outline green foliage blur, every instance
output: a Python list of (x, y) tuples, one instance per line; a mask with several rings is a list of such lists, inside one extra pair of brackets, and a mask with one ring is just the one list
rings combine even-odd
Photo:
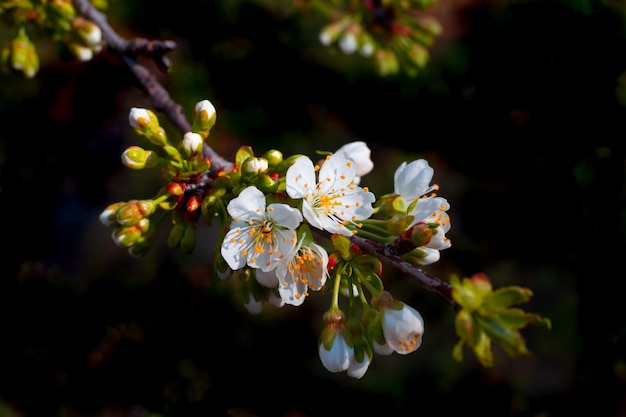
[[(442, 251), (440, 261), (423, 269), (443, 279), (486, 273), (495, 288), (514, 284), (532, 289), (533, 297), (523, 308), (551, 319), (552, 329), (532, 326), (523, 330), (531, 356), (512, 359), (494, 347), (494, 366), (486, 369), (466, 350), (462, 363), (453, 360), (455, 312), (417, 283), (384, 265), (386, 289), (421, 313), (425, 321), (424, 343), (413, 355), (377, 356), (361, 381), (325, 371), (318, 357), (317, 344), (329, 298), (315, 293), (300, 307), (266, 308), (260, 315), (250, 315), (241, 303), (236, 280), (220, 281), (211, 274), (215, 234), (209, 226), (200, 228), (197, 249), (190, 255), (168, 250), (165, 237), (144, 258), (134, 258), (113, 243), (109, 229), (98, 222), (98, 214), (111, 202), (152, 196), (162, 183), (158, 171), (133, 171), (120, 164), (122, 150), (141, 141), (127, 124), (130, 107), (152, 107), (117, 58), (103, 51), (87, 63), (60, 59), (54, 45), (40, 39), (40, 72), (31, 80), (17, 74), (0, 74), (0, 214), (5, 226), (0, 275), (0, 417), (155, 417), (236, 416), (281, 417), (359, 415), (382, 407), (388, 415), (571, 416), (618, 417), (626, 414), (626, 325), (621, 288), (626, 231), (625, 185), (626, 89), (626, 16), (621, 2), (546, 0), (438, 0), (430, 10), (444, 30), (431, 48), (429, 64), (415, 78), (400, 74), (381, 78), (367, 58), (337, 54), (320, 44), (317, 36), (324, 23), (318, 16), (299, 13), (289, 1), (186, 0), (169, 6), (143, 0), (109, 2), (108, 21), (121, 36), (176, 41), (179, 47), (170, 54), (172, 70), (157, 77), (190, 117), (194, 103), (209, 98), (219, 114), (209, 141), (216, 150), (231, 161), (240, 145), (251, 145), (259, 155), (272, 148), (315, 156), (316, 150), (333, 151), (349, 141), (364, 140), (371, 148), (375, 169), (360, 181), (378, 196), (393, 191), (393, 171), (402, 162), (425, 157), (434, 168), (440, 195), (450, 202), (452, 248)], [(0, 39), (8, 35), (0, 25)]]

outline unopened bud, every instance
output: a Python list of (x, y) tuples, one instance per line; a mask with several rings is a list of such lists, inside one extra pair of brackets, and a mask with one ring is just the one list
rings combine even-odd
[(181, 184), (176, 182), (172, 182), (167, 185), (167, 191), (170, 195), (179, 196), (183, 194), (184, 192), (184, 188)]
[(198, 133), (190, 132), (186, 132), (181, 143), (180, 149), (183, 156), (187, 159), (191, 159), (198, 155), (202, 153), (203, 142), (203, 138)]
[(266, 152), (263, 156), (267, 161), (268, 162), (268, 166), (272, 168), (276, 166), (282, 162), (283, 160), (283, 155), (281, 151), (273, 149)]
[(397, 57), (393, 51), (385, 49), (378, 49), (374, 54), (377, 66), (378, 72), (382, 75), (389, 75), (398, 73), (400, 65), (399, 61)]
[(138, 170), (146, 168), (150, 168), (156, 166), (158, 159), (157, 155), (153, 151), (144, 149), (140, 147), (136, 146), (129, 146), (123, 153), (121, 157), (122, 163), (129, 168)]
[(66, 46), (72, 55), (80, 61), (85, 62), (90, 61), (93, 57), (93, 50), (86, 46), (80, 44), (76, 42), (67, 42)]
[(187, 200), (186, 204), (186, 208), (189, 213), (196, 211), (199, 208), (200, 204), (197, 197), (193, 195)]
[[(117, 211), (116, 217), (117, 223), (123, 226), (131, 226), (139, 223), (154, 212), (155, 204), (150, 200), (132, 200), (120, 207)], [(141, 226), (143, 229), (144, 225)]]
[(51, 11), (50, 15), (55, 17), (56, 19), (61, 20), (69, 21), (73, 19), (76, 13), (72, 1), (62, 0), (49, 0), (45, 2)]
[(142, 237), (134, 244), (128, 248), (128, 252), (131, 256), (135, 257), (139, 257), (143, 256), (152, 248), (153, 244), (152, 239), (147, 239), (149, 238)]
[(248, 157), (244, 162), (241, 168), (241, 173), (244, 178), (251, 178), (261, 174), (266, 174), (268, 171), (268, 161), (264, 158), (252, 157)]
[(113, 233), (113, 239), (116, 244), (121, 247), (129, 248), (138, 241), (141, 236), (141, 232), (138, 227), (132, 226), (128, 227), (124, 227), (116, 229)]
[(134, 107), (130, 109), (129, 118), (129, 123), (138, 135), (146, 137), (153, 144), (160, 146), (165, 146), (167, 143), (167, 138), (164, 129), (159, 124), (158, 119), (152, 111), (148, 109)]
[(39, 59), (34, 45), (28, 37), (25, 30), (20, 30), (20, 31), (17, 37), (13, 39), (9, 48), (6, 48), (3, 52), (3, 63), (12, 69), (23, 73), (27, 78), (31, 78), (35, 76), (39, 69)]
[(255, 179), (254, 184), (259, 190), (266, 194), (271, 193), (275, 193), (278, 188), (278, 182), (269, 175), (261, 175)]
[(179, 244), (180, 250), (184, 253), (191, 253), (195, 247), (196, 243), (196, 224), (187, 223), (182, 237)]
[(168, 236), (167, 243), (170, 248), (175, 248), (179, 246), (180, 242), (185, 231), (185, 225), (182, 221), (174, 224)]
[(103, 210), (99, 216), (100, 222), (106, 226), (111, 226), (117, 223), (117, 213), (118, 209), (126, 204), (125, 202), (118, 202), (109, 205)]
[(215, 108), (212, 103), (208, 100), (204, 100), (197, 102), (194, 108), (194, 121), (202, 131), (207, 131), (211, 129), (214, 125), (216, 121), (217, 114)]
[(84, 42), (85, 46), (92, 47), (100, 45), (102, 41), (102, 33), (100, 27), (91, 21), (87, 19), (81, 17), (77, 17), (72, 23), (72, 27), (75, 31), (81, 41)]
[(426, 224), (421, 221), (413, 226), (410, 230), (410, 237), (411, 241), (415, 247), (423, 246), (429, 243), (432, 238), (433, 234), (433, 230)]

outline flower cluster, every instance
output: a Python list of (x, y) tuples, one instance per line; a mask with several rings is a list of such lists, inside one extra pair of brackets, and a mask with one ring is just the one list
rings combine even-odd
[(369, 0), (361, 2), (310, 0), (306, 7), (316, 8), (329, 17), (330, 22), (324, 26), (319, 35), (320, 42), (325, 46), (334, 47), (348, 55), (357, 53), (365, 57), (373, 58), (379, 73), (384, 76), (394, 74), (402, 70), (411, 75), (416, 75), (427, 64), (429, 57), (428, 49), (441, 31), (440, 24), (433, 18), (416, 12), (430, 5), (434, 1), (424, 0), (397, 1), (393, 0)]
[(374, 255), (366, 252), (353, 241), (355, 236), (386, 245), (396, 256), (415, 265), (426, 265), (439, 260), (439, 251), (451, 246), (446, 234), (450, 228), (447, 201), (434, 193), (439, 187), (430, 184), (435, 171), (422, 159), (400, 164), (394, 175), (394, 191), (379, 198), (360, 182), (374, 168), (369, 147), (362, 141), (351, 142), (332, 152), (322, 152), (316, 163), (306, 155), (297, 154), (285, 158), (280, 151), (273, 149), (258, 157), (248, 145), (238, 149), (233, 165), (221, 166), (204, 153), (216, 116), (215, 108), (207, 99), (195, 105), (193, 128), (176, 143), (170, 141), (154, 113), (147, 109), (132, 108), (128, 120), (136, 133), (147, 139), (152, 149), (132, 145), (122, 154), (122, 163), (133, 169), (148, 169), (161, 165), (163, 176), (168, 182), (154, 198), (115, 203), (106, 208), (100, 217), (103, 223), (112, 227), (114, 240), (135, 255), (144, 254), (154, 240), (156, 223), (166, 217), (155, 212), (171, 212), (172, 227), (168, 239), (169, 245), (187, 252), (195, 247), (195, 226), (200, 217), (209, 224), (219, 223), (220, 243), (213, 254), (215, 274), (223, 280), (236, 276), (241, 280), (244, 306), (252, 313), (259, 314), (266, 303), (276, 306), (300, 306), (312, 292), (331, 292), (330, 306), (323, 316), (325, 327), (318, 342), (321, 363), (331, 372), (347, 371), (348, 376), (360, 378), (366, 373), (374, 353), (386, 355), (396, 352), (403, 355), (416, 351), (421, 346), (425, 322), (417, 310), (394, 298), (382, 283), (382, 262)]
[[(39, 69), (39, 59), (35, 46), (28, 36), (27, 29), (33, 28), (50, 35), (52, 39), (60, 45), (65, 53), (81, 61), (90, 61), (96, 53), (100, 52), (103, 46), (103, 37), (100, 27), (93, 22), (78, 15), (71, 0), (54, 0), (37, 2), (14, 0), (0, 2), (0, 14), (8, 25), (15, 29), (15, 36), (11, 41), (2, 46), (1, 56), (3, 69), (10, 71), (21, 72), (28, 78), (34, 77)], [(106, 1), (100, 0), (92, 0), (93, 6), (102, 9), (107, 7)]]

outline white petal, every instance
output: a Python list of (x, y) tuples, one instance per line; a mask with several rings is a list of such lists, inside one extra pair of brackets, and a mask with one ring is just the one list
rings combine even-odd
[(367, 174), (372, 171), (374, 165), (371, 159), (371, 151), (364, 141), (354, 141), (346, 144), (337, 150), (337, 152), (344, 152), (356, 162), (356, 175), (360, 177)]
[(424, 325), (423, 320), (419, 312), (413, 308), (405, 304), (401, 310), (397, 310), (385, 308), (382, 322), (383, 332), (388, 344), (399, 354), (407, 354), (415, 351), (421, 344), (424, 331)]
[(222, 243), (221, 250), (222, 256), (232, 270), (237, 270), (245, 266), (248, 257), (242, 256), (242, 245), (238, 240), (243, 236), (248, 236), (244, 233), (238, 232), (239, 228), (232, 228), (226, 235)]
[(356, 357), (353, 356), (347, 371), (348, 376), (358, 379), (363, 377), (367, 371), (370, 364), (370, 360), (367, 354), (363, 357), (363, 362), (357, 362)]
[(329, 372), (340, 372), (346, 370), (350, 365), (351, 358), (354, 356), (354, 351), (352, 347), (348, 346), (344, 338), (338, 333), (335, 336), (330, 350), (326, 350), (323, 343), (320, 344), (319, 349), (319, 355), (323, 365)]
[(438, 261), (440, 258), (440, 254), (439, 250), (426, 247), (420, 247), (420, 250), (424, 251), (426, 254), (426, 256), (418, 261), (419, 264), (425, 266), (425, 265), (429, 265), (433, 263)]
[(433, 168), (429, 166), (427, 161), (423, 159), (418, 159), (408, 164), (404, 162), (398, 167), (394, 174), (394, 192), (400, 195), (407, 200), (411, 200), (425, 194), (431, 190), (430, 183), (432, 179), (434, 172)]
[(374, 350), (377, 354), (384, 355), (389, 355), (394, 352), (393, 348), (388, 344), (390, 343), (386, 343), (383, 345), (379, 344), (378, 342), (374, 340), (373, 345)]
[(249, 186), (240, 192), (238, 196), (229, 202), (227, 209), (230, 216), (234, 219), (242, 218), (248, 220), (255, 218), (260, 219), (263, 217), (266, 206), (266, 199), (264, 194), (254, 186)]
[[(297, 242), (297, 236), (295, 232), (289, 229), (283, 230), (274, 229), (273, 234), (276, 236), (271, 245), (269, 243), (263, 244), (264, 251), (257, 255), (250, 253), (248, 260), (248, 265), (255, 268), (259, 268), (267, 272), (277, 267), (281, 260), (286, 257), (291, 253)], [(251, 262), (252, 258), (255, 261)]]
[(270, 288), (274, 288), (278, 286), (279, 280), (275, 269), (268, 271), (264, 271), (261, 269), (255, 269), (255, 274), (257, 282), (266, 287)]
[(307, 156), (303, 156), (298, 158), (287, 171), (286, 176), (286, 191), (290, 197), (296, 199), (303, 198), (306, 194), (311, 192), (316, 183), (315, 176), (315, 170), (312, 162)]
[(302, 221), (302, 215), (300, 211), (286, 204), (278, 203), (274, 204), (270, 204), (268, 207), (268, 211), (270, 216), (275, 223), (280, 226), (290, 229), (295, 229), (299, 226)]
[(356, 174), (356, 164), (353, 159), (348, 157), (346, 153), (343, 152), (339, 153), (335, 153), (325, 160), (320, 169), (319, 174), (320, 192), (327, 194), (337, 192), (342, 188), (347, 188), (354, 178)]
[(150, 121), (150, 117), (146, 109), (142, 108), (133, 107), (130, 111), (129, 116), (129, 123), (131, 127), (136, 128), (140, 128), (139, 119), (145, 119), (146, 123)]

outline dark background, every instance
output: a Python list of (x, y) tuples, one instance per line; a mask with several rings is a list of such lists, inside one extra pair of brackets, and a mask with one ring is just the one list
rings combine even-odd
[(113, 244), (109, 230), (98, 222), (98, 214), (111, 202), (153, 196), (162, 184), (157, 171), (130, 171), (120, 164), (120, 152), (139, 141), (127, 124), (130, 107), (151, 107), (117, 59), (104, 52), (88, 63), (60, 61), (52, 44), (41, 44), (42, 69), (34, 80), (4, 73), (0, 79), (0, 213), (4, 222), (0, 290), (0, 417), (218, 416), (299, 416), (355, 415), (380, 409), (387, 415), (571, 416), (626, 416), (626, 324), (623, 298), (625, 241), (624, 179), (626, 122), (622, 85), (626, 68), (625, 22), (620, 3), (536, 1), (440, 1), (429, 11), (442, 22), (445, 31), (434, 46), (428, 67), (417, 77), (377, 77), (367, 59), (337, 55), (317, 43), (321, 19), (296, 13), (287, 2), (196, 1), (159, 6), (147, 1), (111, 1), (109, 22), (123, 36), (175, 40), (179, 47), (169, 55), (174, 67), (159, 78), (189, 116), (196, 101), (210, 99), (219, 116), (210, 137), (213, 146), (230, 160), (239, 145), (251, 145), (258, 154), (275, 147), (287, 155), (335, 149), (352, 140), (367, 141), (376, 170), (362, 180), (377, 196), (392, 191), (392, 174), (399, 163), (425, 157), (434, 168), (441, 195), (450, 201), (452, 248), (443, 251), (441, 261), (424, 269), (440, 278), (486, 272), (495, 286), (518, 285), (533, 289), (533, 298), (522, 308), (552, 319), (552, 329), (532, 325), (522, 331), (533, 356), (511, 359), (495, 346), (495, 367), (484, 369), (466, 348), (463, 363), (450, 357), (456, 340), (450, 308), (415, 282), (386, 268), (386, 287), (398, 298), (419, 309), (427, 323), (423, 346), (411, 356), (377, 356), (361, 381), (325, 371), (317, 356), (317, 341), (329, 299), (314, 293), (301, 307), (267, 308), (257, 317), (243, 309), (235, 280), (220, 281), (210, 274), (215, 231), (204, 226), (196, 250), (188, 256), (167, 249), (163, 239), (145, 258), (135, 259)]

